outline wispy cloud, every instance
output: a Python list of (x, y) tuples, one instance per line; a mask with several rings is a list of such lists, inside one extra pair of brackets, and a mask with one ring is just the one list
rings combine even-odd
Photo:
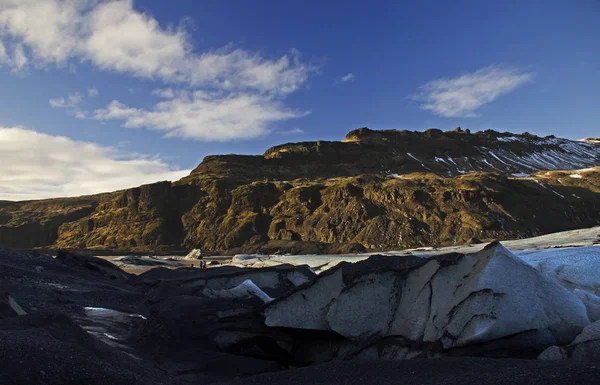
[(152, 91), (152, 94), (159, 97), (166, 98), (171, 98), (175, 97), (175, 91), (171, 88), (167, 88), (163, 89), (156, 89)]
[[(84, 110), (82, 110), (80, 106), (84, 99), (81, 93), (77, 92), (69, 93), (67, 97), (61, 97), (53, 98), (49, 100), (49, 104), (52, 108), (65, 109), (74, 116), (79, 119), (83, 119), (87, 118), (88, 112)], [(88, 89), (88, 94), (90, 93)]]
[(346, 83), (353, 82), (355, 78), (355, 75), (352, 73), (347, 73), (347, 74), (343, 76), (339, 79), (338, 83)]
[(277, 134), (282, 135), (299, 135), (304, 133), (304, 130), (300, 128), (291, 128), (293, 129), (285, 130), (280, 130), (276, 131)]
[(89, 88), (87, 91), (87, 95), (90, 97), (95, 97), (99, 95), (99, 93), (98, 89), (94, 88)]
[(200, 91), (192, 92), (181, 91), (176, 93), (164, 90), (158, 93), (167, 99), (157, 103), (152, 109), (134, 108), (115, 100), (108, 104), (105, 108), (94, 111), (93, 118), (99, 120), (122, 120), (125, 127), (134, 128), (143, 127), (165, 132), (166, 137), (179, 137), (198, 140), (211, 141), (226, 141), (234, 139), (244, 139), (255, 138), (270, 132), (269, 125), (274, 122), (301, 117), (308, 113), (290, 110), (284, 106), (276, 99), (261, 95), (253, 94), (217, 95)]
[(11, 60), (2, 41), (0, 39), (0, 65), (5, 64), (10, 64), (11, 62)]
[(14, 46), (13, 51), (13, 55), (11, 63), (12, 63), (13, 67), (13, 71), (19, 71), (21, 70), (27, 65), (28, 61), (27, 57), (25, 54), (23, 46), (20, 44)]
[(525, 84), (533, 81), (535, 74), (531, 72), (527, 72), (512, 68), (497, 66), (491, 66), (453, 78), (442, 78), (433, 80), (420, 87), (418, 93), (411, 98), (422, 103), (422, 109), (431, 111), (438, 115), (445, 117), (476, 117), (479, 108), (493, 101), (500, 96), (510, 92)]
[(76, 92), (74, 93), (70, 93), (66, 98), (62, 97), (50, 99), (48, 104), (53, 108), (74, 108), (78, 106), (82, 101), (82, 97), (80, 93)]
[[(168, 111), (179, 129), (174, 129), (170, 119), (160, 119), (160, 128), (155, 119), (135, 119), (146, 123), (139, 125), (168, 131), (177, 136), (216, 140), (252, 137), (267, 130), (265, 124), (297, 116), (282, 105), (285, 97), (303, 87), (316, 68), (302, 61), (298, 51), (291, 49), (287, 54), (271, 57), (238, 48), (231, 44), (221, 48), (200, 53), (194, 51), (191, 38), (182, 27), (163, 26), (151, 15), (137, 11), (132, 0), (99, 1), (94, 0), (0, 0), (0, 41), (21, 49), (20, 60), (11, 59), (10, 64), (16, 72), (32, 62), (35, 68), (53, 65), (69, 67), (84, 60), (102, 70), (160, 81), (167, 86), (178, 87), (205, 92), (201, 104), (203, 121), (219, 125), (214, 138), (210, 135), (211, 127), (205, 127), (206, 134), (190, 134), (190, 116), (184, 116), (186, 112), (198, 117), (198, 101), (162, 102), (146, 110), (163, 113), (169, 105), (176, 109)], [(252, 112), (247, 119), (233, 111), (235, 118), (224, 118), (226, 107), (240, 102)], [(260, 126), (256, 129), (249, 127), (255, 123)], [(125, 125), (132, 126), (128, 116)], [(208, 108), (218, 108), (214, 112)]]
[(0, 162), (4, 165), (0, 170), (0, 200), (18, 200), (37, 199), (61, 196), (76, 196), (123, 189), (163, 180), (177, 180), (188, 174), (190, 170), (182, 170), (170, 167), (162, 158), (127, 153), (112, 147), (105, 147), (89, 142), (75, 141), (65, 137), (49, 135), (18, 127), (0, 127)]
[(13, 44), (11, 48), (12, 49), (8, 49), (0, 39), (0, 67), (5, 66), (10, 67), (13, 73), (22, 71), (28, 65), (28, 60), (23, 47), (21, 44)]

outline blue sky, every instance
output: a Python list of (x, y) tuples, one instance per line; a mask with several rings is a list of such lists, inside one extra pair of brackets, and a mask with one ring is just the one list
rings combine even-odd
[(376, 129), (468, 128), (556, 135), (575, 139), (599, 135), (600, 65), (600, 1), (431, 1), (409, 2), (230, 0), (207, 1), (0, 0), (0, 154), (4, 166), (0, 168), (0, 199), (22, 199), (84, 194), (134, 186), (163, 179), (177, 179), (196, 166), (205, 155), (224, 153), (260, 154), (273, 145), (292, 141), (339, 140), (351, 129), (364, 126)]

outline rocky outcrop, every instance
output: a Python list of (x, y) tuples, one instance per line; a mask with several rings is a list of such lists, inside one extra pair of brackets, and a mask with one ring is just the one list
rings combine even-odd
[(600, 362), (600, 321), (597, 321), (586, 326), (580, 334), (569, 344), (563, 347), (553, 346), (547, 349), (541, 353), (538, 359), (543, 360), (561, 360), (570, 359), (575, 361), (596, 362)]
[(473, 133), (461, 130), (444, 132), (438, 129), (430, 129), (420, 132), (389, 130), (371, 130), (366, 127), (351, 131), (342, 142), (321, 141), (284, 144), (270, 148), (262, 156), (245, 156), (233, 155), (208, 157), (184, 180), (188, 182), (207, 175), (213, 175), (236, 180), (260, 180), (264, 178), (280, 180), (288, 180), (301, 177), (310, 179), (355, 176), (363, 174), (404, 174), (414, 172), (433, 172), (439, 175), (454, 176), (476, 171), (514, 173), (530, 173), (542, 170), (576, 169), (598, 165), (600, 149), (591, 143), (557, 138), (553, 136), (539, 137), (526, 133), (517, 135), (489, 130)]
[(59, 250), (56, 257), (56, 260), (73, 269), (79, 270), (88, 274), (93, 274), (107, 277), (110, 279), (128, 279), (130, 276), (112, 263), (100, 258), (80, 254), (63, 250)]
[[(511, 178), (498, 174), (473, 174), (452, 178), (443, 178), (430, 174), (416, 174), (402, 178), (379, 176), (368, 176), (321, 181), (255, 182), (234, 187), (221, 182), (198, 185), (200, 200), (181, 216), (181, 236), (186, 248), (201, 247), (206, 253), (227, 251), (232, 254), (244, 252), (259, 253), (337, 253), (418, 247), (423, 245), (442, 246), (467, 243), (476, 238), (480, 240), (519, 238), (568, 229), (598, 225), (600, 218), (599, 194), (600, 188), (600, 171), (582, 173), (582, 178), (572, 178), (570, 173), (555, 172), (548, 175), (541, 173), (530, 178)], [(117, 231), (120, 227), (106, 225), (78, 235), (77, 239), (91, 247), (102, 247), (103, 241), (97, 235), (110, 232), (114, 238), (125, 238), (129, 233)], [(96, 210), (96, 217), (112, 217), (112, 211)], [(70, 244), (69, 238), (60, 238), (58, 244)]]
[(567, 348), (569, 352), (569, 356), (574, 360), (583, 361), (600, 362), (600, 322), (594, 322), (586, 327)]
[(14, 298), (7, 293), (0, 293), (0, 319), (11, 317), (13, 317), (16, 315), (21, 316), (28, 314), (21, 307), (14, 299)]
[(32, 248), (52, 245), (58, 239), (58, 230), (61, 225), (79, 220), (93, 213), (99, 203), (106, 199), (108, 193), (95, 196), (20, 202), (0, 202), (0, 246), (15, 248)]
[[(263, 253), (289, 252), (304, 253), (349, 252), (366, 248), (372, 250), (418, 247), (423, 245), (438, 246), (467, 243), (475, 237), (481, 240), (519, 238), (576, 227), (597, 225), (599, 219), (598, 190), (592, 183), (600, 185), (600, 173), (592, 172), (579, 179), (558, 175), (554, 178), (542, 176), (529, 179), (513, 179), (497, 174), (473, 174), (462, 177), (446, 178), (420, 174), (404, 178), (374, 176), (315, 182), (258, 182), (231, 189), (211, 188), (202, 200), (183, 216), (184, 228), (188, 229), (185, 240), (189, 247), (202, 246), (204, 250)], [(359, 245), (356, 249), (334, 250), (328, 245)], [(275, 241), (280, 244), (275, 247), (269, 247)]]
[(161, 246), (165, 247), (181, 245), (184, 233), (181, 220), (181, 216), (196, 198), (198, 189), (191, 189), (186, 186), (175, 187), (169, 182), (161, 182), (156, 184), (146, 185), (114, 194), (99, 205), (93, 213), (78, 221), (64, 223), (58, 230), (58, 237), (55, 242), (56, 246), (82, 249), (86, 248), (131, 249), (142, 248), (160, 250)]
[(584, 142), (598, 146), (600, 146), (600, 137), (595, 137), (597, 138), (587, 138), (583, 140)]
[(558, 231), (597, 225), (600, 221), (600, 168), (581, 169), (599, 164), (600, 148), (589, 143), (549, 137), (542, 138), (527, 134), (517, 135), (487, 131), (472, 134), (462, 130), (445, 132), (432, 128), (422, 133), (396, 130), (375, 131), (364, 128), (350, 132), (344, 141), (291, 143), (271, 148), (261, 156), (224, 155), (207, 157), (190, 175), (177, 182), (162, 182), (99, 196), (27, 202), (0, 202), (0, 245), (21, 248), (43, 247), (81, 249), (113, 249), (139, 251), (180, 251), (201, 248), (207, 255), (211, 253), (342, 253), (431, 246), (442, 246), (497, 239), (520, 238)]

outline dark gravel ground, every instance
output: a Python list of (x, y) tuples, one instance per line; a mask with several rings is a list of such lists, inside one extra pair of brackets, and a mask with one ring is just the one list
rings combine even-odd
[[(191, 269), (176, 271), (158, 269), (140, 277), (111, 278), (110, 273), (64, 263), (49, 256), (0, 249), (0, 292), (8, 292), (29, 315), (11, 316), (10, 307), (4, 306), (0, 318), (0, 384), (70, 384), (116, 384), (123, 385), (196, 384), (219, 383), (223, 385), (259, 384), (294, 385), (326, 384), (337, 385), (374, 384), (431, 385), (470, 384), (510, 385), (600, 384), (600, 365), (565, 361), (550, 361), (462, 358), (398, 361), (341, 361), (276, 372), (272, 372), (226, 381), (221, 378), (277, 369), (274, 363), (220, 352), (208, 342), (210, 333), (220, 327), (215, 315), (221, 307), (228, 308), (225, 302), (185, 296), (169, 297), (153, 305), (148, 303), (148, 293), (143, 291), (145, 280), (162, 279), (187, 279), (188, 275), (210, 275), (216, 272)], [(82, 329), (85, 306), (100, 307), (153, 317), (142, 323), (139, 344), (129, 346), (137, 353), (135, 358), (126, 350), (114, 348)], [(121, 327), (116, 323), (108, 323), (106, 327)], [(126, 331), (115, 329), (113, 334)], [(137, 323), (142, 317), (134, 317)]]
[(143, 295), (123, 279), (112, 279), (102, 272), (92, 269), (69, 266), (47, 255), (0, 249), (0, 292), (9, 294), (28, 314), (21, 316), (11, 316), (5, 311), (0, 319), (0, 385), (9, 384), (138, 384), (142, 385), (175, 384), (173, 380), (151, 361), (136, 359), (117, 349), (111, 347), (88, 333), (73, 320), (79, 317), (85, 317), (84, 306), (102, 307), (135, 313), (144, 311)]
[(389, 385), (535, 385), (561, 385), (565, 384), (588, 385), (600, 385), (600, 365), (563, 361), (546, 361), (503, 359), (463, 358), (453, 358), (451, 359), (422, 359), (402, 361), (340, 361), (280, 372), (269, 373), (220, 383), (218, 385), (272, 385), (314, 385), (318, 384), (337, 385), (361, 385), (366, 384)]
[(66, 265), (48, 255), (41, 254), (37, 255), (19, 251), (0, 249), (0, 290), (7, 292), (29, 313), (33, 313), (41, 311), (55, 311), (73, 313), (80, 313), (85, 306), (104, 307), (128, 312), (143, 311), (140, 306), (145, 296), (122, 279), (111, 279), (98, 272), (83, 268), (74, 268)]
[(146, 362), (134, 359), (119, 351), (110, 347), (87, 333), (66, 315), (53, 313), (38, 313), (38, 314), (0, 320), (0, 384), (121, 384), (125, 385), (174, 384), (167, 375)]

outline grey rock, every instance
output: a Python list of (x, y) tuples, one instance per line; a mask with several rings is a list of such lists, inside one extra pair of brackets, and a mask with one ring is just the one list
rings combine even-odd
[(14, 298), (7, 293), (0, 294), (0, 318), (19, 316), (25, 315), (28, 313), (23, 310), (21, 306), (16, 302)]
[(551, 346), (543, 351), (538, 357), (539, 360), (547, 360), (554, 361), (568, 359), (568, 355), (566, 351), (562, 348), (558, 346)]
[(569, 349), (571, 358), (577, 361), (596, 362), (600, 362), (600, 320), (585, 327), (583, 330), (567, 348)]
[(95, 257), (64, 250), (58, 250), (57, 255), (55, 259), (67, 266), (84, 272), (102, 276), (112, 279), (126, 280), (130, 278), (131, 276), (109, 261)]

